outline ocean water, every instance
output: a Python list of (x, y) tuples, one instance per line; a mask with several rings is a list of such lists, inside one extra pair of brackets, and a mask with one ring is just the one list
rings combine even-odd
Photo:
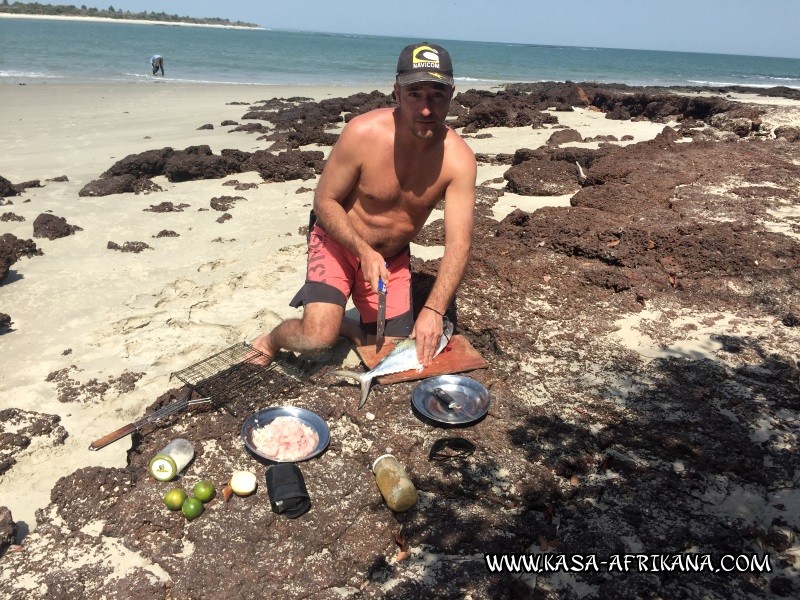
[[(392, 83), (398, 54), (406, 44), (422, 40), (374, 36), (118, 23), (0, 18), (0, 85), (39, 82), (121, 82), (144, 83), (153, 82), (148, 59), (156, 53), (165, 57), (166, 81), (197, 83), (357, 86), (384, 89)], [(463, 90), (472, 85), (493, 85), (512, 82), (558, 81), (590, 81), (636, 85), (744, 86), (763, 87), (783, 86), (800, 89), (800, 59), (560, 46), (474, 42), (429, 39), (446, 47), (454, 58), (456, 85)]]

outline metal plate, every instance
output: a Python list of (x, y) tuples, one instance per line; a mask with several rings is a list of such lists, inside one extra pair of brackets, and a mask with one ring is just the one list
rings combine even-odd
[[(274, 407), (260, 410), (247, 418), (242, 427), (241, 436), (246, 448), (256, 455), (272, 462), (302, 462), (318, 455), (325, 450), (330, 440), (330, 433), (326, 422), (314, 412), (298, 407), (285, 406), (283, 407)], [(279, 416), (291, 417), (295, 418), (314, 430), (319, 438), (316, 448), (309, 454), (291, 461), (279, 460), (260, 451), (253, 442), (253, 431), (258, 428), (266, 426)]]
[[(488, 412), (490, 404), (490, 398), (488, 390), (479, 382), (466, 376), (458, 375), (443, 375), (426, 379), (415, 387), (412, 397), (412, 403), (415, 409), (425, 417), (437, 422), (452, 425), (472, 423), (480, 419)], [(433, 389), (440, 389), (456, 404), (452, 408), (448, 406), (449, 402), (441, 399), (434, 393)]]

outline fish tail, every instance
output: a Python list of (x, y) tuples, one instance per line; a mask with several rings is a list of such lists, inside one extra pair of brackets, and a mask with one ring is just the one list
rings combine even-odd
[(358, 408), (361, 409), (365, 403), (367, 399), (372, 381), (372, 377), (367, 378), (361, 378), (361, 399)]
[(373, 377), (363, 377), (367, 374), (354, 371), (344, 370), (338, 370), (333, 372), (333, 374), (346, 378), (357, 380), (360, 382), (361, 390), (361, 399), (358, 408), (362, 408), (365, 403), (370, 390), (370, 388)]

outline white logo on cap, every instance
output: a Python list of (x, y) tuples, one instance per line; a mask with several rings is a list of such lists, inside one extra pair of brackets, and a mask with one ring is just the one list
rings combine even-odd
[(414, 68), (433, 68), (438, 69), (440, 65), (439, 62), (439, 55), (436, 50), (428, 46), (420, 46), (414, 50), (412, 62)]

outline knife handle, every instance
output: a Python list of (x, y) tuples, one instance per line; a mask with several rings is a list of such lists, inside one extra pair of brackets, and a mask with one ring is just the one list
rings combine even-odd
[(125, 426), (111, 433), (96, 440), (89, 446), (89, 450), (96, 451), (115, 441), (116, 441), (138, 429), (136, 422)]
[[(378, 293), (386, 293), (387, 291), (387, 287), (382, 278), (379, 275), (378, 286)], [(385, 266), (388, 270), (388, 262), (384, 262)]]

